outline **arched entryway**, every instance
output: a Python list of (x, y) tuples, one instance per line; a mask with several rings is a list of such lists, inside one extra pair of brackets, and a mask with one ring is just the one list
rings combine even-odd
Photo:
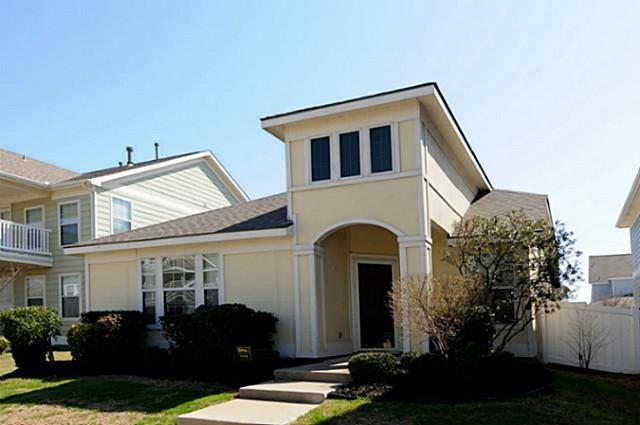
[(398, 239), (399, 235), (379, 225), (366, 223), (352, 223), (332, 229), (317, 239), (316, 245), (320, 254), (318, 272), (320, 298), (319, 303), (320, 320), (318, 332), (321, 340), (321, 350), (329, 354), (341, 354), (364, 350), (402, 350), (401, 331), (394, 323), (387, 301), (387, 295), (393, 281), (400, 277), (400, 265)]

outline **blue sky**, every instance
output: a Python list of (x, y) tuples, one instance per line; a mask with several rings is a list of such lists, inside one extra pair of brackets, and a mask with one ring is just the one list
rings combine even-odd
[(259, 128), (260, 116), (429, 81), (437, 81), (495, 187), (544, 193), (550, 196), (553, 214), (576, 232), (580, 248), (587, 254), (620, 253), (629, 251), (628, 231), (615, 229), (615, 221), (640, 163), (640, 2), (537, 2), (369, 1), (304, 2), (239, 1), (36, 2), (4, 0), (0, 6), (0, 146), (80, 171), (110, 166), (125, 158), (124, 146), (134, 145), (136, 160), (152, 158), (154, 141), (160, 141), (163, 155), (210, 148), (253, 198), (284, 190), (284, 152), (281, 144)]

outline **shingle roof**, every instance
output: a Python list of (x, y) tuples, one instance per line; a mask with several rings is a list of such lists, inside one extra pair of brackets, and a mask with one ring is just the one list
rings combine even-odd
[(79, 174), (74, 177), (69, 179), (68, 181), (76, 181), (100, 177), (120, 172), (164, 162), (178, 158), (187, 156), (203, 152), (204, 151), (196, 151), (187, 153), (181, 154), (135, 163), (130, 166), (126, 165), (106, 168), (83, 173)]
[(552, 223), (549, 207), (547, 195), (496, 189), (477, 199), (473, 202), (465, 214), (463, 220), (467, 220), (475, 216), (487, 218), (499, 217), (514, 211), (522, 210), (531, 220), (543, 220), (550, 224)]
[(286, 204), (286, 194), (282, 193), (228, 207), (217, 209), (156, 224), (137, 229), (92, 240), (80, 242), (70, 247), (74, 247), (144, 241), (160, 239), (223, 233), (284, 228), (289, 226), (293, 223), (287, 219)]
[(618, 255), (607, 255), (589, 256), (589, 283), (596, 282), (604, 282), (613, 278), (623, 278), (632, 276), (632, 261), (631, 254), (622, 254)]
[(42, 184), (49, 184), (56, 183), (73, 178), (79, 174), (70, 170), (51, 164), (20, 154), (0, 148), (0, 172), (27, 179)]

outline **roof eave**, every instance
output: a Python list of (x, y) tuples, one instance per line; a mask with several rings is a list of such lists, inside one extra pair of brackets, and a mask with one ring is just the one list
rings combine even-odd
[(112, 243), (98, 243), (89, 245), (75, 246), (64, 248), (64, 255), (70, 255), (85, 254), (103, 252), (117, 251), (131, 249), (139, 249), (173, 245), (181, 245), (202, 243), (219, 242), (233, 240), (254, 239), (261, 238), (282, 237), (291, 235), (291, 225), (287, 225), (289, 226), (276, 228), (233, 232), (223, 232), (184, 236), (154, 238), (146, 240), (116, 242)]
[(621, 228), (628, 228), (632, 226), (640, 213), (640, 169), (639, 169), (624, 204), (616, 224), (616, 227)]

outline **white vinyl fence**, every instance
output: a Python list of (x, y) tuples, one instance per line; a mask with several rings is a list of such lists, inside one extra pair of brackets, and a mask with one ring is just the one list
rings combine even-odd
[(597, 350), (589, 367), (592, 369), (620, 373), (640, 373), (640, 315), (637, 307), (631, 308), (612, 307), (592, 304), (562, 302), (559, 310), (553, 313), (547, 314), (541, 313), (536, 318), (536, 332), (538, 340), (538, 356), (545, 363), (554, 363), (573, 366), (579, 366), (579, 356), (575, 353), (577, 335), (583, 335), (583, 341), (591, 335), (591, 339), (596, 340), (601, 349)]

